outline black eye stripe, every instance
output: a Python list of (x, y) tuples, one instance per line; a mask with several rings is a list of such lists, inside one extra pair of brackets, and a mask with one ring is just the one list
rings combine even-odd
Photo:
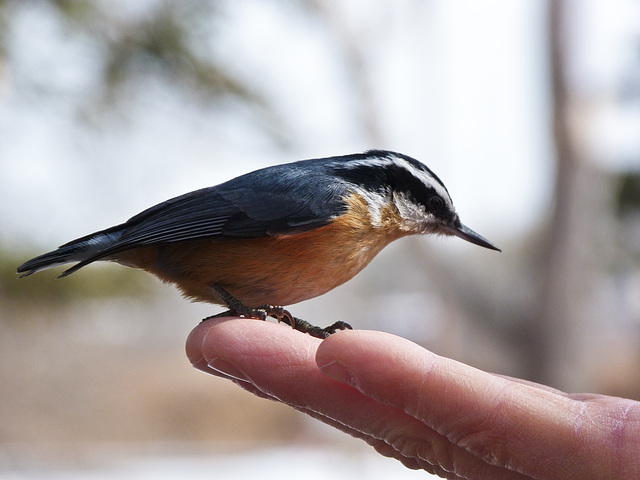
[(439, 198), (435, 189), (426, 185), (411, 172), (405, 168), (391, 163), (386, 169), (388, 172), (388, 182), (394, 191), (405, 194), (413, 200), (428, 209), (430, 200), (434, 196)]

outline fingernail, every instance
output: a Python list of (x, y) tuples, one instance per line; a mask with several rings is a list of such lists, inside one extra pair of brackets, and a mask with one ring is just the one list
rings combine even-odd
[(237, 380), (250, 383), (250, 381), (245, 374), (236, 367), (232, 365), (226, 361), (218, 357), (212, 359), (207, 363), (210, 368), (220, 373), (225, 376), (233, 378)]
[(322, 373), (331, 378), (345, 384), (352, 385), (352, 377), (342, 364), (334, 360), (322, 365), (318, 365), (318, 367)]

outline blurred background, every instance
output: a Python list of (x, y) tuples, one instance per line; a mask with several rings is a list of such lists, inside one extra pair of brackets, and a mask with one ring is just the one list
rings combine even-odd
[(453, 239), (409, 238), (390, 245), (353, 281), (322, 297), (292, 307), (294, 314), (323, 326), (342, 318), (358, 328), (377, 329), (404, 336), (438, 353), (485, 370), (530, 379), (572, 392), (587, 391), (640, 399), (640, 2), (636, 0), (558, 0), (537, 3), (524, 0), (279, 1), (271, 0), (167, 1), (0, 0), (0, 478), (58, 478), (190, 476), (286, 478), (425, 477), (377, 455), (368, 447), (280, 405), (255, 398), (228, 382), (195, 372), (184, 356), (184, 339), (201, 318), (218, 312), (217, 307), (189, 303), (147, 274), (112, 265), (93, 265), (60, 282), (52, 270), (18, 281), (14, 269), (25, 260), (72, 239), (121, 222), (157, 202), (271, 164), (380, 148), (403, 152), (428, 164), (445, 182), (464, 223), (503, 248), (502, 255)]

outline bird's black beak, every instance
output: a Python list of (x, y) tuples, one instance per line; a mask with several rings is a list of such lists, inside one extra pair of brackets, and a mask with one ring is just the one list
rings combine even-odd
[(469, 228), (462, 224), (458, 220), (457, 224), (451, 225), (445, 227), (445, 232), (452, 235), (459, 237), (469, 242), (489, 249), (494, 250), (501, 252), (501, 250), (486, 239), (480, 235)]

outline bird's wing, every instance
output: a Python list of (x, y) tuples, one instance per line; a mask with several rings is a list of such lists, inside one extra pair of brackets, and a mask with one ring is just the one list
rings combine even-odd
[(345, 185), (309, 169), (296, 172), (306, 178), (285, 178), (290, 169), (271, 168), (251, 173), (217, 186), (195, 191), (159, 204), (138, 214), (122, 225), (122, 235), (117, 243), (120, 248), (190, 240), (214, 236), (254, 238), (275, 235), (289, 235), (303, 232), (328, 224), (336, 216), (344, 212)]
[(346, 210), (345, 197), (347, 193), (347, 184), (338, 178), (328, 175), (322, 164), (306, 163), (297, 169), (295, 164), (277, 166), (255, 171), (219, 185), (191, 192), (156, 205), (138, 214), (122, 224), (65, 244), (60, 248), (71, 247), (82, 244), (100, 244), (100, 248), (92, 248), (92, 253), (62, 274), (66, 276), (92, 262), (133, 248), (206, 238), (251, 238), (302, 233), (326, 225)]
[(110, 253), (137, 247), (192, 240), (205, 237), (231, 237), (250, 238), (301, 233), (327, 224), (346, 209), (344, 199), (347, 192), (346, 184), (338, 179), (327, 175), (325, 170), (307, 164), (304, 168), (294, 168), (290, 165), (270, 167), (241, 176), (220, 185), (191, 192), (156, 205), (138, 214), (122, 224), (98, 233), (117, 234), (108, 249)]

